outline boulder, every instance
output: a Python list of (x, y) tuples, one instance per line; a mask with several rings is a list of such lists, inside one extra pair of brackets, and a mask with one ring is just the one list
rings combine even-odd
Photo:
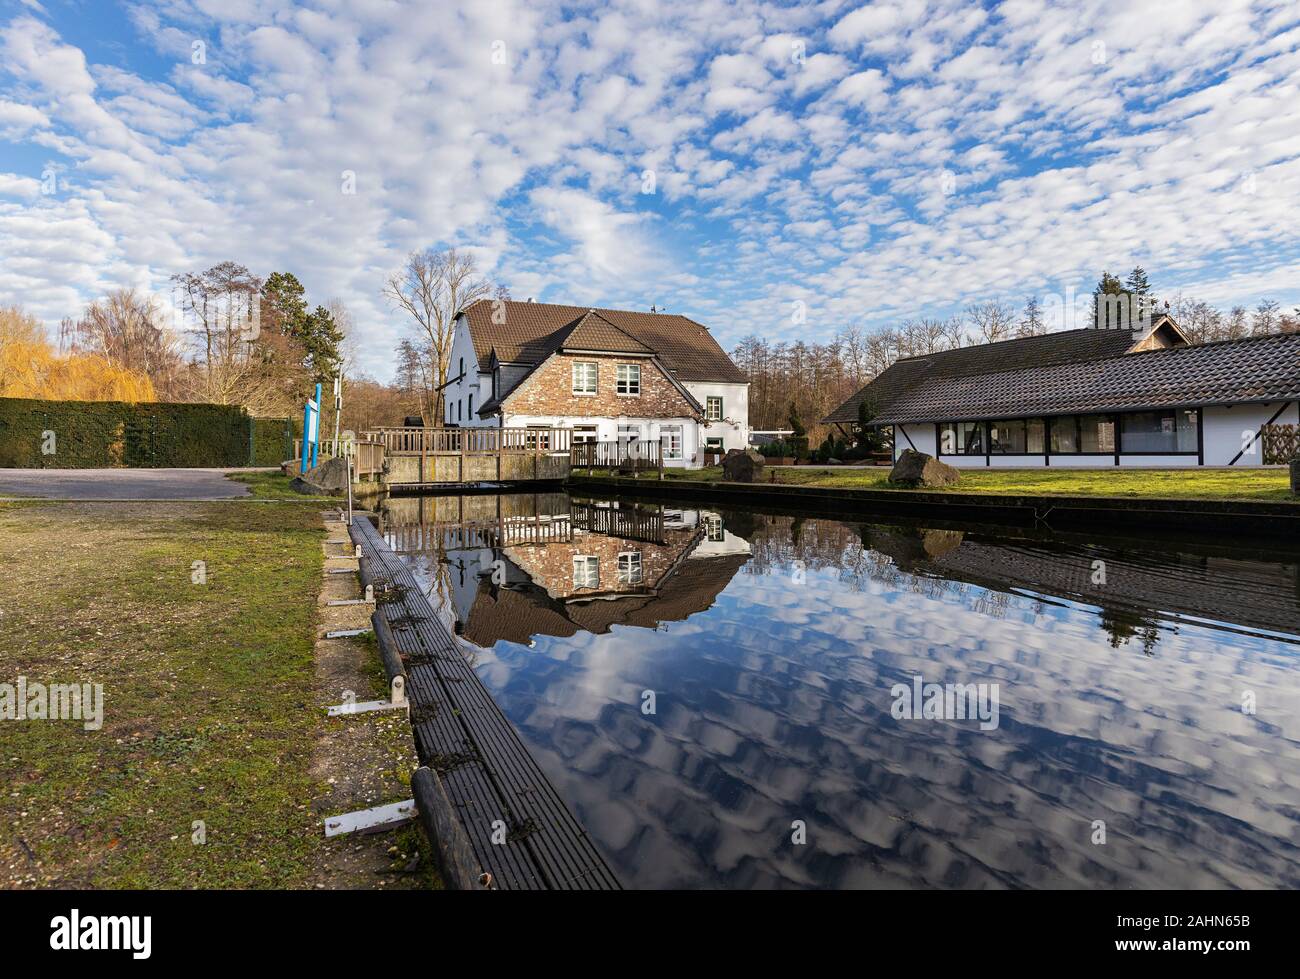
[(756, 482), (761, 476), (764, 466), (764, 458), (758, 453), (751, 449), (731, 449), (722, 460), (723, 473), (725, 481), (747, 483)]
[(958, 484), (961, 473), (954, 467), (940, 462), (932, 456), (909, 448), (902, 452), (890, 473), (889, 482), (911, 487), (940, 487)]
[(346, 494), (348, 489), (349, 475), (347, 460), (339, 456), (327, 460), (306, 473), (295, 477), (291, 482), (291, 487), (294, 491), (308, 495), (329, 495), (333, 496)]

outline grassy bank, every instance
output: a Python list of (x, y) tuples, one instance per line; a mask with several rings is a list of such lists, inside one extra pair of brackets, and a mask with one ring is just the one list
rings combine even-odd
[[(1104, 470), (1027, 469), (1023, 470), (963, 470), (960, 485), (935, 492), (1017, 495), (1059, 495), (1178, 499), (1298, 501), (1290, 492), (1288, 472), (1280, 469)], [(763, 473), (763, 482), (831, 488), (907, 491), (888, 482), (888, 469), (884, 467), (866, 469), (810, 466), (770, 468)], [(666, 470), (665, 480), (722, 481), (720, 466), (696, 470)]]
[[(100, 682), (104, 691), (104, 727), (88, 732), (79, 721), (3, 721), (3, 750), (0, 754), (0, 886), (143, 887), (301, 887), (320, 837), (309, 770), (312, 746), (325, 720), (307, 701), (312, 680), (315, 598), (321, 582), (321, 520), (317, 509), (300, 505), (45, 503), (0, 503), (0, 647), (5, 651), (2, 682)], [(206, 842), (193, 842), (201, 820)]]
[(232, 473), (227, 475), (227, 479), (248, 485), (253, 498), (284, 501), (310, 502), (318, 504), (332, 502), (346, 497), (315, 496), (298, 493), (291, 488), (291, 479), (278, 470), (270, 471)]

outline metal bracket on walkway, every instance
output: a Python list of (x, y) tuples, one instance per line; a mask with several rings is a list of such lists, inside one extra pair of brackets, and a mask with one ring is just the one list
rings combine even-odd
[(357, 574), (360, 568), (352, 567), (340, 568), (327, 569), (328, 574)]
[(373, 630), (369, 628), (354, 629), (333, 630), (326, 633), (324, 638), (331, 639), (346, 638), (370, 634)]
[(368, 604), (375, 604), (373, 585), (367, 585), (364, 597), (359, 599), (344, 599), (328, 600), (325, 604), (328, 606), (346, 606)]
[(354, 832), (365, 833), (381, 832), (402, 826), (412, 821), (416, 816), (416, 807), (413, 798), (404, 801), (329, 817), (324, 820), (325, 834), (326, 838)]

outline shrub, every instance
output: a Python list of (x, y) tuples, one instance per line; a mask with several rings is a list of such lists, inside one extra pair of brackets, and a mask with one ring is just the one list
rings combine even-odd
[(55, 401), (24, 399), (0, 399), (0, 467), (27, 468), (173, 467), (238, 467), (271, 455), (279, 456), (280, 448), (270, 449), (283, 440), (286, 420), (264, 420), (267, 427), (259, 442), (258, 428), (241, 407), (204, 404)]

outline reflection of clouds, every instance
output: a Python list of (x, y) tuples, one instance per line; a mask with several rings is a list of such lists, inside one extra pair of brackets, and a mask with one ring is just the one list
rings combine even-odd
[[(1113, 647), (1094, 608), (902, 571), (849, 544), (833, 559), (811, 560), (802, 586), (761, 548), (710, 609), (662, 632), (618, 627), (603, 636), (538, 637), (535, 650), (503, 642), (481, 656), (481, 674), (557, 786), (630, 886), (955, 886), (1256, 887), (1300, 884), (1300, 730), (1295, 645), (1184, 624), (1177, 633), (1163, 626), (1153, 657), (1132, 646)], [(889, 686), (915, 673), (932, 682), (1000, 682), (1001, 728), (987, 734), (960, 722), (893, 721)], [(1240, 713), (1241, 693), (1249, 687), (1259, 696), (1258, 717)], [(789, 843), (794, 818), (808, 822), (808, 846)], [(640, 693), (656, 690), (658, 715), (640, 714)], [(1108, 844), (1090, 844), (1093, 819), (1106, 820)], [(805, 520), (800, 539), (841, 524)]]

